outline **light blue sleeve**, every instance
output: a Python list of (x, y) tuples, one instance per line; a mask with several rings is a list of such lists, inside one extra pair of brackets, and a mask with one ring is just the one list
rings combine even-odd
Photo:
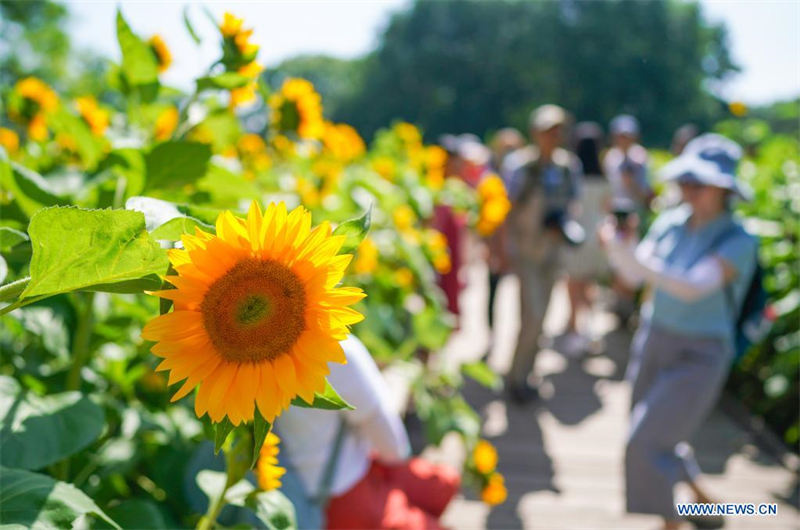
[(724, 240), (713, 254), (723, 259), (737, 270), (737, 277), (735, 281), (745, 281), (750, 278), (755, 269), (757, 258), (757, 240), (742, 229), (735, 235)]
[(653, 221), (641, 243), (659, 241), (666, 233), (670, 229), (680, 223), (685, 221), (687, 214), (684, 208), (680, 207), (676, 207), (663, 212)]

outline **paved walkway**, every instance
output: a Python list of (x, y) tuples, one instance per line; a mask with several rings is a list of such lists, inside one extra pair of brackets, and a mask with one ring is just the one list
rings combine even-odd
[[(468, 491), (452, 503), (443, 519), (450, 528), (461, 530), (482, 529), (659, 529), (659, 518), (624, 513), (622, 455), (627, 424), (628, 387), (622, 379), (627, 361), (629, 333), (612, 331), (615, 322), (609, 314), (595, 314), (590, 321), (595, 332), (605, 335), (605, 353), (579, 361), (570, 361), (552, 349), (544, 349), (537, 360), (536, 371), (543, 379), (543, 402), (521, 408), (506, 401), (503, 396), (469, 383), (465, 390), (466, 397), (484, 417), (483, 434), (497, 446), (500, 456), (499, 470), (505, 475), (509, 494), (508, 502), (491, 510)], [(725, 529), (800, 529), (797, 505), (797, 477), (758, 448), (749, 434), (721, 413), (716, 411), (693, 442), (709, 491), (727, 502), (778, 502), (778, 516), (766, 518), (728, 517)], [(442, 357), (445, 362), (480, 358), (489, 342), (485, 313), (487, 291), (484, 266), (474, 264), (469, 270), (469, 284), (462, 297), (462, 330), (453, 336)], [(507, 276), (499, 286), (497, 320), (500, 324), (488, 364), (503, 374), (510, 364), (518, 325), (516, 279)], [(563, 287), (557, 288), (544, 329), (553, 337), (563, 330), (568, 303)], [(427, 448), (426, 456), (460, 466), (465, 454), (456, 436), (445, 439), (441, 448)]]

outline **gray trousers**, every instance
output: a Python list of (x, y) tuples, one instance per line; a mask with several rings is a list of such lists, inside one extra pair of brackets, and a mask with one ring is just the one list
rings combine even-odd
[(539, 348), (538, 344), (542, 329), (545, 315), (559, 270), (559, 263), (557, 259), (550, 258), (540, 262), (523, 259), (518, 260), (515, 264), (515, 272), (519, 278), (520, 288), (520, 326), (517, 345), (508, 378), (511, 384), (520, 384), (525, 381), (533, 369)]
[(719, 396), (730, 366), (732, 352), (723, 339), (690, 337), (645, 324), (637, 333), (632, 344), (632, 355), (627, 375), (632, 384), (631, 419), (625, 454), (626, 499), (628, 512), (655, 514), (671, 520), (678, 519), (673, 496), (675, 482), (694, 478), (700, 471), (687, 443), (709, 414)]

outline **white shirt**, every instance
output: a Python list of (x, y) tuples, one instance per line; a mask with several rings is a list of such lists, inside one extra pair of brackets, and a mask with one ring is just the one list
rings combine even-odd
[(631, 192), (626, 185), (622, 174), (623, 164), (627, 163), (632, 171), (634, 180), (642, 190), (649, 190), (650, 186), (647, 178), (648, 164), (648, 155), (646, 149), (638, 144), (633, 144), (626, 153), (617, 147), (611, 147), (607, 152), (603, 160), (603, 169), (611, 187), (612, 197), (617, 198), (625, 198), (633, 201), (638, 204), (638, 200)]
[(329, 494), (335, 496), (345, 493), (364, 477), (370, 466), (370, 454), (374, 452), (381, 461), (398, 461), (407, 458), (410, 452), (410, 445), (405, 428), (398, 414), (392, 409), (388, 387), (366, 347), (355, 336), (351, 335), (341, 343), (348, 361), (345, 365), (330, 363), (329, 382), (343, 398), (356, 409), (347, 411), (329, 411), (291, 406), (276, 422), (276, 430), (281, 439), (280, 449), (288, 458), (300, 476), (307, 494), (316, 495), (319, 490), (322, 476), (332, 450), (341, 418), (347, 423), (347, 433), (342, 444)]

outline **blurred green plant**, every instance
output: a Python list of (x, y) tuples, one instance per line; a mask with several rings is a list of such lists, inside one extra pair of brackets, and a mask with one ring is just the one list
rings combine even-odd
[[(436, 410), (451, 407), (462, 419), (429, 431), (435, 444), (448, 431), (459, 431), (471, 445), (477, 436), (477, 416), (459, 395), (459, 378), (440, 379), (437, 366), (422, 359), (443, 346), (454, 327), (435, 279), (451, 267), (445, 237), (430, 226), (435, 204), (445, 204), (474, 215), (477, 203), (474, 191), (457, 181), (445, 179), (443, 150), (423, 144), (419, 129), (401, 121), (379, 132), (369, 149), (351, 126), (324, 121), (318, 93), (302, 79), (268, 83), (256, 61), (258, 51), (238, 18), (228, 15), (220, 24), (221, 57), (196, 83), (193, 93), (183, 94), (161, 84), (160, 75), (169, 64), (165, 41), (140, 36), (119, 11), (115, 22), (121, 55), (97, 92), (73, 94), (55, 90), (42, 80), (23, 73), (1, 89), (4, 113), (0, 117), (0, 438), (4, 467), (0, 493), (2, 523), (68, 527), (80, 519), (95, 527), (162, 528), (243, 524), (289, 529), (295, 524), (290, 503), (276, 491), (260, 491), (250, 470), (272, 425), (258, 415), (247, 426), (196, 418), (189, 398), (171, 404), (169, 382), (140, 334), (144, 324), (171, 306), (144, 293), (162, 288), (168, 269), (167, 250), (181, 245), (181, 237), (198, 229), (214, 234), (216, 217), (225, 210), (243, 213), (252, 200), (307, 206), (316, 221), (329, 220), (355, 257), (344, 282), (362, 287), (370, 295), (356, 307), (367, 318), (354, 329), (382, 365), (408, 361), (421, 367), (418, 383), (430, 391), (413, 393)], [(335, 410), (349, 407), (329, 386), (309, 403), (297, 398), (292, 405)], [(28, 481), (40, 493), (23, 498), (15, 488)], [(486, 367), (470, 366), (465, 372), (487, 381)], [(13, 514), (38, 513), (36, 521)]]

